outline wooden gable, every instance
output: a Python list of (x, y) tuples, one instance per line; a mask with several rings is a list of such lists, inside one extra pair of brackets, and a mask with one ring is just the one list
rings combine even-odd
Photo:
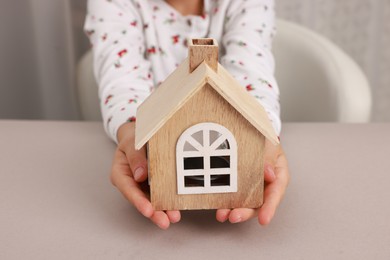
[(198, 91), (207, 84), (213, 88), (261, 133), (274, 144), (278, 144), (279, 140), (268, 118), (268, 116), (261, 104), (253, 97), (218, 63), (215, 71), (208, 66), (204, 61), (192, 71), (188, 57), (162, 84), (159, 88), (154, 91), (140, 106), (137, 111), (136, 136), (135, 145), (137, 149), (141, 149), (160, 128)]

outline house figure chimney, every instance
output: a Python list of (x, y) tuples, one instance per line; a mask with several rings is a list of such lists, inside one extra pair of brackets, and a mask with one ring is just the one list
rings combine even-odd
[(202, 38), (200, 39), (191, 39), (189, 42), (189, 72), (192, 73), (204, 60), (208, 66), (216, 72), (218, 68), (218, 45), (215, 39), (209, 38)]

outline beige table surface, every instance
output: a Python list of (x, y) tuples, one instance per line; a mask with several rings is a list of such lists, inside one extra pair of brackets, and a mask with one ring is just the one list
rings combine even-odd
[(214, 211), (200, 211), (184, 212), (180, 223), (172, 226), (168, 231), (160, 230), (138, 214), (109, 183), (108, 175), (115, 145), (105, 136), (101, 123), (69, 122), (0, 121), (0, 259), (390, 259), (390, 124), (345, 125), (339, 124), (285, 124), (282, 135), (282, 141), (289, 159), (292, 179), (285, 198), (272, 224), (265, 228), (259, 226), (255, 220), (237, 225), (218, 223), (214, 217)]

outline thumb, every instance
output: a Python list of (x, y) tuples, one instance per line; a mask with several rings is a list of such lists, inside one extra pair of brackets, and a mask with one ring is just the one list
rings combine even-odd
[(276, 145), (272, 144), (269, 140), (266, 139), (264, 149), (265, 153), (264, 154), (264, 166), (267, 167), (271, 167), (273, 168), (276, 163), (276, 161), (280, 145)]
[(126, 152), (126, 156), (130, 166), (131, 171), (133, 175), (134, 180), (138, 182), (142, 182), (146, 180), (148, 176), (147, 162), (146, 155), (146, 151), (145, 147), (144, 147), (139, 150), (137, 150), (133, 147), (129, 147), (128, 151)]
[(128, 153), (126, 153), (127, 160), (129, 161), (130, 169), (133, 174), (134, 180), (137, 182), (142, 182), (146, 180), (148, 176), (148, 163), (146, 157), (146, 151), (145, 147), (144, 147), (139, 150), (132, 149), (132, 151)]
[(132, 121), (131, 123), (127, 123), (122, 125), (118, 130), (118, 141), (119, 139), (118, 147), (121, 151), (125, 153), (128, 162), (135, 181), (140, 182), (144, 182), (147, 178), (147, 166), (146, 151), (145, 146), (139, 150), (135, 150), (135, 125)]
[(264, 163), (264, 177), (266, 182), (272, 182), (276, 179), (275, 170), (275, 166), (276, 162), (280, 149), (280, 145), (275, 145), (270, 142), (271, 141), (266, 140), (265, 144)]
[(266, 163), (264, 167), (264, 178), (267, 183), (270, 183), (276, 180), (276, 177), (275, 170), (274, 166)]

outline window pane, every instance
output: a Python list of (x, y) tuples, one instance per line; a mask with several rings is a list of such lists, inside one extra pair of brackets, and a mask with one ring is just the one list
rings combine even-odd
[(218, 146), (216, 150), (223, 150), (230, 149), (229, 143), (228, 140), (226, 140)]
[(210, 159), (210, 168), (230, 168), (230, 156), (211, 156)]
[(192, 146), (189, 142), (185, 142), (184, 149), (184, 151), (197, 151), (197, 149)]
[(230, 176), (229, 174), (226, 174), (222, 175), (211, 175), (211, 186), (230, 186)]
[(184, 168), (185, 170), (196, 169), (204, 169), (204, 164), (203, 157), (190, 157), (188, 158), (184, 158)]
[(210, 147), (221, 135), (222, 134), (216, 131), (212, 130), (210, 132), (209, 138), (210, 136), (209, 140), (210, 138), (209, 142), (210, 140)]
[(199, 131), (191, 135), (195, 140), (203, 146), (203, 130)]
[(204, 187), (204, 176), (198, 175), (200, 176), (185, 176), (184, 179), (185, 184), (184, 182), (185, 187)]

